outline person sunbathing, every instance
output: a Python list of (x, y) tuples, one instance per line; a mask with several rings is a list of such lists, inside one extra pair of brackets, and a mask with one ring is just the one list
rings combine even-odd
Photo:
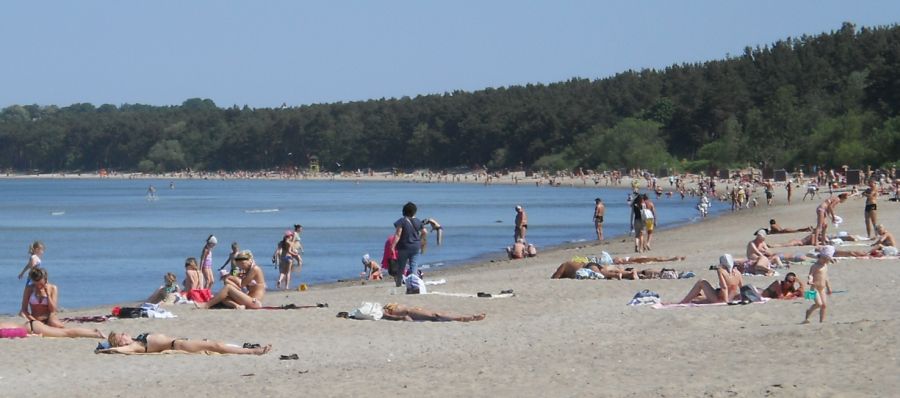
[(814, 227), (810, 226), (803, 228), (788, 228), (782, 227), (777, 223), (775, 219), (770, 219), (769, 223), (768, 234), (781, 234), (801, 232), (812, 232), (813, 228)]
[(747, 257), (750, 262), (748, 270), (748, 264), (744, 264), (744, 272), (762, 275), (771, 275), (775, 272), (772, 269), (772, 264), (783, 266), (778, 255), (770, 251), (765, 241), (767, 234), (764, 229), (759, 229), (755, 235), (755, 239), (748, 242), (746, 250)]
[(885, 246), (881, 248), (874, 248), (868, 251), (835, 250), (834, 257), (846, 257), (869, 258), (893, 257), (898, 255), (898, 249), (895, 247), (889, 246)]
[(805, 289), (803, 282), (799, 280), (794, 272), (788, 272), (783, 281), (774, 281), (762, 292), (762, 296), (773, 299), (791, 299), (801, 297), (803, 297)]
[(38, 320), (30, 320), (22, 324), (11, 322), (0, 322), (0, 330), (6, 330), (0, 337), (20, 337), (33, 336), (63, 338), (107, 338), (99, 329), (73, 328), (59, 328), (50, 326)]
[(809, 234), (801, 239), (793, 239), (783, 244), (773, 244), (769, 247), (775, 248), (780, 247), (807, 246), (813, 245), (813, 234)]
[(728, 302), (736, 300), (740, 298), (740, 289), (742, 285), (742, 276), (739, 270), (734, 267), (734, 262), (731, 254), (725, 254), (720, 257), (717, 272), (719, 288), (713, 288), (711, 284), (706, 280), (701, 280), (696, 283), (680, 303), (683, 304), (695, 303), (700, 304), (707, 304)]
[(238, 253), (234, 259), (234, 263), (240, 268), (245, 271), (245, 276), (239, 280), (233, 276), (226, 277), (224, 287), (212, 298), (208, 302), (204, 303), (195, 302), (197, 308), (207, 309), (215, 306), (221, 304), (227, 307), (237, 309), (243, 309), (247, 308), (258, 309), (263, 306), (262, 301), (265, 294), (266, 285), (263, 272), (259, 266), (254, 263), (252, 252), (245, 250)]
[(892, 247), (896, 247), (896, 241), (892, 233), (887, 231), (883, 224), (878, 224), (876, 227), (877, 239), (873, 242), (871, 246), (878, 248), (882, 248), (888, 246)]
[(419, 307), (411, 307), (396, 303), (388, 303), (383, 308), (383, 319), (405, 321), (436, 321), (440, 322), (453, 321), (465, 322), (485, 320), (486, 314), (483, 313), (471, 315), (463, 315), (448, 313), (437, 312)]
[(272, 345), (261, 346), (257, 344), (253, 345), (245, 344), (243, 348), (217, 341), (201, 340), (191, 340), (180, 338), (174, 338), (158, 333), (143, 333), (133, 338), (125, 333), (110, 332), (108, 339), (110, 348), (96, 350), (97, 353), (114, 353), (125, 354), (158, 353), (171, 350), (183, 351), (190, 353), (196, 353), (211, 352), (223, 354), (243, 354), (262, 355), (268, 353), (271, 349)]
[(40, 321), (49, 326), (57, 328), (65, 328), (64, 324), (58, 319), (57, 312), (58, 306), (57, 302), (58, 296), (58, 290), (57, 286), (48, 282), (48, 274), (46, 270), (39, 267), (35, 267), (29, 273), (29, 279), (32, 283), (26, 286), (23, 292), (20, 311), (19, 315), (30, 321)]

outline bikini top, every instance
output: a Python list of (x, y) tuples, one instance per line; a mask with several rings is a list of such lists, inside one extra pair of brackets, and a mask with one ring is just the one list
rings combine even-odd
[(133, 340), (137, 341), (141, 343), (146, 347), (147, 347), (148, 343), (147, 339), (151, 333), (147, 332), (140, 334), (133, 339)]
[(31, 295), (29, 300), (29, 304), (34, 305), (49, 305), (49, 298), (48, 296), (40, 297), (36, 295), (36, 291), (33, 291)]

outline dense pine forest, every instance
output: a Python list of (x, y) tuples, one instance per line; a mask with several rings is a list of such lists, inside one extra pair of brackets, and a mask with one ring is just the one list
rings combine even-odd
[(764, 47), (746, 48), (742, 54), (702, 63), (674, 65), (661, 70), (627, 71), (599, 80), (575, 78), (564, 82), (495, 88), (467, 92), (270, 109), (239, 107), (221, 108), (209, 99), (188, 99), (179, 106), (120, 105), (80, 103), (64, 107), (49, 105), (13, 105), (0, 112), (0, 169), (41, 172), (110, 170), (155, 172), (179, 170), (251, 170), (307, 166), (309, 156), (316, 155), (325, 169), (447, 168), (468, 167), (545, 169), (678, 168), (685, 171), (746, 165), (789, 168), (817, 166), (884, 166), (900, 159), (900, 26), (860, 28), (846, 22), (839, 30), (826, 34), (785, 39)]

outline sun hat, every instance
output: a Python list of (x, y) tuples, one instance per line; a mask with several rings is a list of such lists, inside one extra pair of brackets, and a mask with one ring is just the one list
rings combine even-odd
[(363, 255), (361, 260), (364, 265), (368, 265), (371, 260), (370, 255), (367, 253)]
[(214, 236), (210, 236), (207, 241), (207, 243), (216, 244), (217, 244), (217, 238)]
[(721, 255), (719, 259), (719, 265), (726, 268), (730, 273), (734, 267), (734, 263), (732, 255), (726, 253), (722, 255)]
[(818, 252), (818, 257), (824, 257), (831, 258), (834, 256), (835, 252), (835, 248), (834, 246), (826, 245), (821, 248)]

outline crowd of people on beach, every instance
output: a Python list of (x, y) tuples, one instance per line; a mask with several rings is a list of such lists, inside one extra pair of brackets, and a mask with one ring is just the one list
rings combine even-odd
[[(757, 228), (747, 245), (744, 259), (723, 253), (715, 267), (716, 281), (698, 280), (678, 304), (712, 304), (744, 302), (754, 294), (764, 299), (788, 299), (804, 297), (813, 301), (805, 315), (804, 323), (818, 310), (820, 322), (825, 320), (828, 296), (833, 292), (827, 269), (837, 258), (881, 258), (898, 256), (895, 236), (877, 219), (878, 199), (884, 194), (897, 201), (900, 183), (894, 173), (866, 173), (866, 190), (862, 192), (846, 183), (846, 172), (821, 171), (808, 182), (807, 195), (818, 200), (820, 184), (828, 186), (829, 194), (815, 210), (815, 224), (795, 228), (781, 226), (773, 218), (766, 227)], [(646, 256), (645, 252), (652, 251), (653, 233), (658, 227), (659, 214), (649, 194), (640, 192), (642, 180), (657, 199), (688, 195), (698, 197), (698, 211), (704, 217), (711, 205), (709, 197), (730, 203), (733, 211), (756, 208), (755, 188), (762, 187), (767, 207), (775, 205), (775, 182), (770, 179), (756, 179), (743, 176), (718, 182), (727, 184), (722, 195), (716, 189), (717, 179), (670, 175), (668, 192), (650, 173), (634, 171), (630, 173), (632, 192), (628, 197), (629, 217), (636, 256), (613, 256), (606, 252), (595, 258), (579, 258), (564, 262), (552, 274), (551, 279), (676, 279), (694, 276), (693, 272), (680, 272), (670, 268), (637, 268), (627, 266), (683, 261), (685, 256)], [(111, 353), (149, 353), (169, 350), (239, 354), (266, 354), (272, 346), (248, 343), (241, 346), (211, 341), (173, 338), (157, 333), (143, 333), (133, 337), (125, 333), (104, 333), (97, 329), (72, 327), (58, 317), (59, 287), (49, 282), (49, 274), (41, 262), (46, 246), (37, 240), (29, 246), (29, 259), (17, 277), (27, 277), (19, 314), (25, 322), (0, 322), (0, 337), (40, 336), (107, 339), (96, 352)], [(241, 250), (237, 242), (232, 243), (228, 258), (219, 268), (220, 289), (212, 294), (215, 283), (213, 252), (218, 244), (217, 236), (209, 235), (202, 246), (199, 258), (189, 257), (185, 259), (185, 278), (179, 287), (175, 273), (165, 273), (163, 284), (145, 301), (149, 303), (191, 302), (198, 308), (263, 309), (267, 286), (264, 273), (251, 250)], [(379, 281), (385, 269), (397, 288), (406, 285), (406, 293), (419, 293), (424, 286), (418, 260), (426, 251), (429, 234), (433, 234), (437, 245), (443, 245), (444, 227), (434, 218), (417, 219), (417, 206), (409, 201), (404, 206), (384, 244), (384, 253), (380, 263), (367, 254), (362, 256), (362, 279)], [(276, 289), (291, 290), (292, 275), (300, 272), (303, 264), (302, 225), (296, 224), (280, 238), (271, 259), (279, 270)], [(462, 315), (393, 303), (379, 307), (380, 318), (393, 320), (478, 321), (485, 319), (486, 314)], [(840, 226), (843, 221), (837, 213), (839, 206), (854, 197), (864, 197), (865, 236), (845, 233), (828, 234), (829, 225)], [(512, 260), (537, 255), (536, 247), (526, 241), (529, 225), (524, 205), (515, 205), (513, 244), (506, 250)], [(812, 262), (805, 284), (793, 271), (761, 290), (745, 285), (744, 275), (773, 276), (793, 263)], [(602, 241), (606, 208), (602, 198), (595, 198), (592, 220), (597, 240)], [(590, 174), (595, 184), (620, 185), (622, 173), (586, 174), (579, 170), (581, 179)], [(769, 245), (766, 238), (771, 234), (809, 233), (805, 237), (780, 245)], [(794, 255), (774, 252), (777, 247), (811, 246), (815, 249), (807, 254)], [(792, 191), (805, 182), (801, 175), (785, 181), (786, 201), (790, 205)], [(867, 242), (868, 250), (840, 250), (834, 246), (843, 242)]]

